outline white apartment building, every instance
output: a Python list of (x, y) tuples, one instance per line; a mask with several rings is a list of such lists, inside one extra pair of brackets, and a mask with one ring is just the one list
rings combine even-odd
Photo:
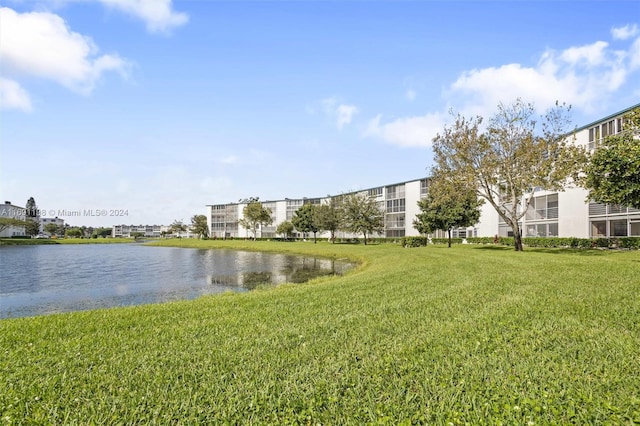
[[(521, 228), (525, 237), (576, 237), (580, 238), (640, 236), (640, 210), (618, 205), (606, 205), (588, 201), (588, 191), (580, 187), (568, 186), (564, 191), (556, 192), (537, 190), (521, 223)], [(370, 188), (360, 191), (375, 197), (385, 211), (385, 229), (382, 237), (392, 238), (420, 235), (413, 227), (413, 221), (419, 212), (418, 200), (426, 194), (428, 189), (428, 177)], [(207, 218), (211, 238), (252, 238), (252, 233), (237, 222), (243, 217), (243, 210), (247, 203), (236, 203), (207, 205)], [(575, 143), (593, 151), (605, 137), (620, 132), (624, 123), (622, 117), (630, 111), (640, 107), (639, 104), (577, 129), (570, 135), (575, 137)], [(265, 201), (261, 204), (272, 211), (273, 225), (257, 229), (257, 238), (271, 238), (276, 236), (275, 231), (278, 224), (291, 219), (298, 208), (307, 203), (327, 203), (331, 197)], [(488, 202), (482, 206), (482, 212), (479, 222), (473, 227), (458, 229), (453, 232), (455, 237), (475, 237), (510, 236), (512, 231)], [(338, 234), (337, 237), (351, 237), (352, 235)], [(317, 236), (327, 238), (328, 232)]]
[[(5, 201), (5, 203), (0, 205), (0, 217), (3, 218), (17, 219), (23, 221), (26, 219), (26, 211), (25, 207), (23, 207), (12, 205), (10, 201)], [(25, 226), (10, 226), (0, 232), (0, 237), (25, 236)]]
[(137, 233), (141, 234), (146, 237), (160, 238), (163, 234), (169, 232), (169, 227), (161, 225), (114, 225), (112, 228), (112, 237), (117, 238), (132, 238), (132, 234)]
[(114, 225), (112, 228), (112, 237), (117, 238), (133, 238), (133, 234), (140, 234), (145, 237), (154, 238), (160, 238), (166, 236), (185, 238), (194, 238), (198, 236), (193, 233), (188, 225), (186, 231), (175, 234), (170, 233), (170, 226), (160, 225)]
[(51, 223), (52, 223), (59, 227), (64, 227), (64, 219), (63, 219), (56, 217), (52, 218), (48, 218), (40, 217), (40, 231), (39, 229), (40, 234), (50, 234), (45, 231), (45, 226)]

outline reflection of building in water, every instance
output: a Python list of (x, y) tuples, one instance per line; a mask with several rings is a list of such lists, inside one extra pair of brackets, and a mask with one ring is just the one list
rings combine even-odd
[(330, 259), (324, 259), (254, 252), (236, 252), (236, 272), (218, 275), (209, 274), (207, 280), (211, 285), (237, 287), (252, 289), (262, 285), (275, 285), (285, 283), (302, 283), (321, 276), (334, 275), (340, 275), (353, 266), (347, 263)]

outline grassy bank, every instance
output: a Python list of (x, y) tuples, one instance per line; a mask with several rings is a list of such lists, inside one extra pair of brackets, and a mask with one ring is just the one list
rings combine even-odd
[(224, 247), (301, 253), (360, 260), (363, 266), (343, 277), (248, 293), (206, 297), (192, 301), (0, 321), (0, 419), (6, 423), (110, 423), (212, 424), (225, 423), (432, 424), (496, 423), (515, 424), (618, 424), (640, 422), (640, 279), (640, 254), (636, 252), (579, 251), (540, 249), (517, 254), (509, 248), (469, 246), (404, 249), (393, 244), (363, 245), (188, 240), (177, 243), (192, 247)]
[(58, 244), (100, 244), (123, 243), (131, 243), (135, 241), (130, 238), (102, 238), (92, 239), (88, 238), (84, 239), (78, 238), (69, 238), (51, 239), (41, 238), (37, 239), (23, 238), (0, 238), (0, 245), (35, 245)]

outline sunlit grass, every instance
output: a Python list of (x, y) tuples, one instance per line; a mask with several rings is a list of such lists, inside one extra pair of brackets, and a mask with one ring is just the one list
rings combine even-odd
[(369, 245), (184, 240), (164, 242), (192, 247), (221, 247), (289, 252), (357, 260), (362, 265), (342, 278), (319, 278), (309, 283), (247, 293), (205, 297), (191, 301), (0, 321), (0, 417), (4, 423), (90, 424), (133, 423), (191, 424), (250, 423), (396, 424), (400, 423), (615, 424), (640, 422), (640, 252), (532, 250), (519, 254), (508, 248), (459, 246), (406, 249), (391, 244)]

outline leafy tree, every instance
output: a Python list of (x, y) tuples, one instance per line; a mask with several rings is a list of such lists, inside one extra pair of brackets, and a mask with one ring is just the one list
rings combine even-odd
[(582, 184), (589, 192), (589, 197), (598, 203), (613, 204), (618, 204), (640, 209), (640, 142), (637, 137), (640, 133), (640, 107), (628, 114), (623, 121), (623, 130), (617, 134), (606, 137), (602, 144), (592, 154), (585, 169), (585, 175)]
[(343, 220), (342, 219), (341, 197), (331, 197), (329, 203), (316, 206), (314, 214), (314, 222), (319, 230), (325, 230), (330, 232), (330, 240), (335, 244), (335, 234), (337, 230), (341, 228)]
[(129, 235), (135, 239), (133, 240), (137, 240), (139, 238), (144, 237), (144, 233), (140, 232), (134, 232)]
[(25, 214), (26, 218), (37, 218), (39, 215), (38, 209), (35, 201), (33, 197), (30, 197), (27, 202), (25, 208), (26, 208), (26, 212)]
[(271, 210), (262, 206), (262, 204), (257, 198), (253, 198), (243, 209), (243, 218), (238, 221), (245, 228), (252, 231), (254, 241), (257, 236), (257, 229), (258, 225), (263, 225), (261, 226), (270, 225), (273, 221), (271, 214)]
[(23, 220), (18, 219), (9, 217), (0, 217), (0, 232), (4, 231), (10, 227), (23, 227), (27, 225), (27, 222)]
[(100, 227), (93, 230), (92, 238), (102, 237), (103, 238), (110, 237), (112, 234), (112, 228)]
[(295, 211), (292, 219), (292, 223), (295, 228), (299, 231), (305, 233), (311, 232), (314, 236), (314, 243), (318, 242), (317, 241), (317, 234), (320, 230), (317, 223), (316, 218), (316, 212), (317, 206), (309, 203), (310, 204), (305, 204)]
[(50, 234), (50, 235), (54, 235), (57, 234), (59, 228), (57, 224), (53, 223), (49, 223), (44, 226), (44, 231)]
[(37, 218), (27, 218), (25, 226), (25, 234), (31, 236), (35, 236), (39, 234), (40, 232), (40, 224)]
[(464, 187), (475, 188), (476, 194), (488, 201), (513, 231), (515, 251), (522, 251), (522, 235), (519, 222), (526, 212), (536, 187), (561, 192), (570, 177), (574, 177), (582, 167), (586, 158), (583, 148), (572, 145), (564, 130), (567, 126), (569, 108), (557, 104), (542, 118), (540, 127), (534, 116), (534, 106), (517, 99), (510, 107), (499, 103), (497, 113), (490, 119), (486, 130), (481, 129), (482, 117), (468, 119), (458, 114), (453, 125), (445, 127), (443, 133), (436, 136), (433, 145), (436, 168), (445, 175), (454, 176)]
[(436, 172), (433, 176), (426, 196), (417, 202), (421, 211), (413, 222), (414, 227), (422, 234), (431, 233), (439, 229), (448, 232), (448, 246), (451, 247), (451, 232), (453, 228), (472, 226), (478, 222), (481, 214), (480, 207), (484, 200), (478, 198), (473, 188), (466, 188), (456, 185), (455, 180), (444, 176), (438, 176)]
[(25, 234), (31, 236), (37, 236), (40, 232), (40, 227), (38, 209), (35, 201), (33, 197), (30, 197), (26, 204), (26, 209), (25, 216), (26, 220), (25, 229)]
[(365, 246), (367, 243), (367, 235), (384, 232), (384, 212), (374, 198), (362, 193), (356, 193), (344, 196), (342, 200), (343, 222), (342, 227), (347, 231), (357, 234), (363, 234)]
[(169, 227), (169, 232), (174, 235), (178, 235), (178, 236), (182, 233), (187, 231), (187, 227), (182, 221), (174, 220), (174, 221)]
[(207, 222), (207, 217), (204, 215), (195, 215), (191, 217), (191, 228), (194, 233), (200, 238), (207, 237), (209, 234), (209, 228)]
[(80, 238), (84, 236), (84, 233), (82, 229), (77, 227), (67, 228), (64, 235), (69, 238)]
[(294, 227), (293, 223), (288, 221), (284, 221), (278, 225), (276, 229), (276, 233), (279, 234), (284, 235), (285, 239), (289, 239), (293, 233), (294, 229)]

